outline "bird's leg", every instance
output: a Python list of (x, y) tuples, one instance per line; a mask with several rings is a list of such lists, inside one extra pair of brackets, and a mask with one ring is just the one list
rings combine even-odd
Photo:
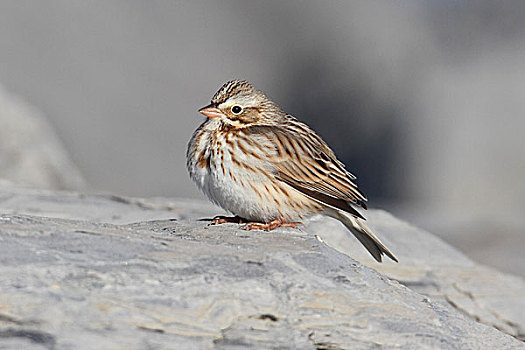
[(286, 227), (297, 228), (299, 224), (300, 225), (303, 223), (297, 222), (285, 222), (283, 217), (276, 219), (267, 223), (263, 223), (253, 222), (245, 224), (242, 228), (246, 230), (252, 230), (256, 229), (261, 230), (271, 231), (279, 227)]
[(232, 223), (243, 224), (241, 223), (248, 221), (238, 216), (229, 217), (227, 216), (217, 216), (213, 218), (210, 224), (212, 225), (216, 225), (226, 223)]

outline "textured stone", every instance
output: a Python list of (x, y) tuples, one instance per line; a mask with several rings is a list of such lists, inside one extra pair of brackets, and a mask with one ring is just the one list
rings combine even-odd
[[(113, 196), (16, 189), (4, 185), (0, 191), (0, 296), (0, 348), (59, 349), (171, 349), (175, 348), (210, 349), (372, 349), (484, 349), (491, 348), (524, 349), (522, 342), (494, 328), (475, 321), (468, 315), (483, 310), (503, 312), (510, 308), (487, 299), (489, 287), (500, 296), (506, 292), (488, 280), (483, 283), (459, 283), (460, 289), (472, 293), (474, 302), (458, 310), (454, 307), (465, 293), (454, 299), (450, 279), (478, 266), (428, 233), (420, 231), (380, 211), (369, 211), (370, 223), (398, 255), (400, 262), (374, 265), (362, 247), (351, 248), (352, 257), (342, 254), (315, 237), (315, 233), (327, 240), (338, 236), (329, 232), (343, 232), (336, 222), (326, 219), (313, 220), (304, 230), (280, 229), (271, 232), (245, 231), (234, 224), (211, 226), (204, 219), (222, 212), (207, 204), (191, 201), (159, 199), (130, 199)], [(510, 278), (490, 270), (497, 283)], [(379, 273), (357, 261), (353, 257), (378, 269)], [(337, 248), (348, 249), (342, 237)], [(512, 306), (524, 308), (519, 297)]]
[(503, 273), (475, 263), (460, 252), (435, 236), (396, 218), (384, 211), (372, 210), (367, 213), (369, 225), (397, 255), (400, 260), (400, 264), (380, 264), (373, 261), (354, 239), (348, 235), (344, 228), (335, 221), (323, 219), (312, 221), (308, 227), (309, 230), (318, 234), (329, 244), (342, 252), (351, 256), (358, 261), (403, 284), (417, 292), (428, 296), (435, 300), (439, 300), (460, 310), (476, 320), (499, 329), (525, 341), (525, 281), (519, 277)]

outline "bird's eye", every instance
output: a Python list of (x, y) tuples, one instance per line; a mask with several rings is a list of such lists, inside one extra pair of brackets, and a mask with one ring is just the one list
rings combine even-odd
[(235, 106), (232, 106), (231, 110), (233, 114), (237, 115), (241, 113), (243, 109), (242, 108), (242, 107), (238, 105), (233, 105)]

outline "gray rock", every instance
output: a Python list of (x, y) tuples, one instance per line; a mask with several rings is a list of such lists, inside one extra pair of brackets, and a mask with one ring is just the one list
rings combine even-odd
[[(4, 185), (0, 187), (0, 327), (0, 349), (103, 349), (116, 348), (139, 349), (276, 349), (400, 349), (524, 349), (521, 341), (471, 318), (466, 303), (459, 312), (452, 304), (473, 291), (470, 307), (475, 310), (495, 310), (507, 316), (508, 305), (499, 305), (486, 293), (491, 289), (500, 296), (507, 294), (489, 280), (479, 286), (463, 277), (456, 300), (446, 286), (468, 269), (487, 272), (486, 268), (479, 267), (432, 235), (418, 230), (380, 211), (369, 211), (370, 223), (396, 252), (401, 262), (397, 264), (384, 262), (379, 273), (352, 258), (371, 264), (373, 259), (352, 248), (352, 257), (342, 254), (315, 237), (316, 233), (329, 240), (331, 231), (340, 231), (336, 223), (325, 219), (313, 220), (304, 230), (284, 229), (268, 232), (242, 230), (235, 224), (212, 226), (198, 219), (222, 213), (208, 204), (191, 201), (156, 199), (131, 199), (105, 195), (90, 195), (62, 192), (22, 190)], [(490, 270), (491, 276), (507, 283), (512, 278)], [(517, 298), (512, 306), (523, 309), (523, 298)], [(385, 275), (395, 276), (396, 272), (404, 285)], [(346, 244), (338, 244), (339, 249), (347, 248)], [(516, 287), (524, 282), (516, 278)]]
[(313, 220), (308, 227), (309, 231), (316, 232), (330, 245), (388, 277), (396, 280), (415, 291), (428, 296), (435, 300), (440, 300), (467, 314), (471, 318), (501, 330), (525, 341), (525, 281), (519, 277), (503, 273), (475, 263), (460, 252), (437, 237), (394, 217), (385, 211), (372, 210), (366, 213), (369, 225), (401, 260), (399, 264), (386, 263), (382, 264), (373, 261), (354, 239), (348, 235), (344, 228), (337, 222), (325, 219)]
[(9, 93), (0, 84), (0, 177), (17, 184), (36, 188), (59, 189), (82, 189), (85, 184), (80, 172), (72, 162), (55, 133), (44, 116), (19, 98)]

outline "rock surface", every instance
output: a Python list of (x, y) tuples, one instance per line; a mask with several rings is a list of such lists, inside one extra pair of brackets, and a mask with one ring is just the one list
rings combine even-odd
[(396, 254), (400, 260), (399, 264), (382, 264), (375, 262), (345, 230), (339, 223), (323, 219), (310, 223), (307, 230), (318, 233), (331, 246), (390, 278), (398, 281), (404, 285), (417, 292), (430, 297), (434, 300), (439, 300), (460, 310), (474, 319), (503, 331), (525, 341), (525, 282), (522, 278), (504, 273), (475, 263), (460, 252), (432, 234), (397, 219), (385, 211), (371, 210), (366, 215), (370, 226)]
[[(525, 349), (524, 343), (515, 337), (523, 337), (524, 281), (474, 264), (460, 253), (433, 236), (404, 223), (381, 211), (368, 211), (369, 223), (400, 258), (400, 263), (375, 264), (362, 248), (349, 239), (338, 223), (327, 219), (312, 220), (303, 230), (281, 229), (271, 232), (245, 231), (233, 224), (210, 226), (201, 219), (222, 213), (208, 204), (191, 201), (159, 199), (130, 199), (107, 195), (94, 195), (21, 189), (0, 184), (0, 349), (241, 349), (246, 348), (269, 349), (488, 349)], [(316, 238), (316, 234), (352, 257), (341, 253)]]
[(76, 166), (72, 162), (64, 148), (46, 118), (40, 113), (18, 97), (9, 93), (0, 85), (0, 177), (20, 185), (49, 189), (82, 189), (85, 185), (84, 180)]

